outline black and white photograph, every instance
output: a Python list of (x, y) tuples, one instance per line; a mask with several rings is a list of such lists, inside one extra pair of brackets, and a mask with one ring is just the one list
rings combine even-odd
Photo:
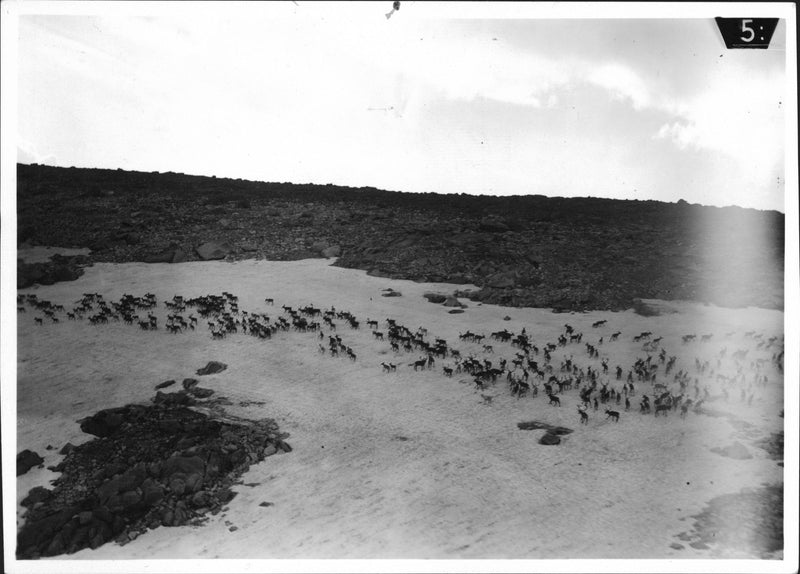
[(798, 568), (798, 384), (800, 380), (796, 6), (790, 3), (222, 2), (15, 1), (2, 2), (2, 434), (4, 571), (10, 572), (796, 572)]

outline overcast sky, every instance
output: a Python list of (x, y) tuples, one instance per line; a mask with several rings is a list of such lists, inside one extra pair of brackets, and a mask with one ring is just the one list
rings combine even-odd
[[(103, 14), (97, 16), (25, 15), (19, 24), (17, 147), (19, 162), (177, 172), (271, 181), (329, 183), (417, 192), (488, 194), (532, 194), (649, 199), (784, 210), (785, 26), (781, 22), (770, 50), (727, 50), (712, 18), (619, 20), (442, 18), (442, 7), (432, 18), (423, 2), (406, 2), (387, 20), (391, 2), (332, 7), (286, 2), (225, 7), (209, 3), (202, 9), (183, 9), (175, 2), (161, 13), (149, 2), (148, 16)], [(445, 6), (458, 16), (459, 4)]]

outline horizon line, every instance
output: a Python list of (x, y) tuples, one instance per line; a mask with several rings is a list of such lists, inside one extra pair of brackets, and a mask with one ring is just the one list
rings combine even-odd
[(265, 184), (287, 184), (296, 186), (338, 187), (354, 190), (372, 190), (387, 193), (417, 195), (466, 196), (480, 198), (514, 199), (518, 198), (535, 197), (551, 199), (595, 199), (624, 202), (651, 202), (672, 205), (678, 205), (685, 204), (691, 206), (720, 209), (726, 209), (733, 208), (763, 212), (774, 212), (785, 216), (787, 212), (776, 209), (767, 209), (730, 204), (726, 205), (713, 205), (691, 202), (682, 198), (675, 201), (668, 201), (657, 199), (617, 198), (598, 196), (572, 196), (536, 194), (508, 194), (472, 193), (466, 192), (406, 191), (378, 188), (370, 185), (358, 186), (339, 184), (330, 182), (326, 183), (256, 180), (239, 177), (208, 175), (169, 171), (164, 172), (150, 170), (103, 167), (63, 166), (52, 165), (38, 162), (28, 163), (17, 161), (17, 166), (40, 167), (69, 170), (75, 169), (131, 172), (133, 173), (167, 175), (171, 174), (191, 177)]

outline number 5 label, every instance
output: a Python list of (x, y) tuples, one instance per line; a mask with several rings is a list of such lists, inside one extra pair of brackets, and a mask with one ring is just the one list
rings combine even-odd
[(756, 49), (764, 49), (768, 47), (778, 23), (779, 18), (727, 18), (717, 17), (715, 19), (723, 39), (728, 49), (739, 49), (743, 48)]
[(749, 33), (749, 36), (742, 35), (741, 38), (744, 42), (750, 42), (756, 37), (755, 31), (753, 28), (746, 26), (754, 21), (751, 19), (742, 19), (742, 33)]

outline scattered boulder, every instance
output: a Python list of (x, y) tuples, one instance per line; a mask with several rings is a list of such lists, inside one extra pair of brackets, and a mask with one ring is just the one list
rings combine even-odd
[(177, 382), (174, 380), (170, 380), (157, 384), (155, 387), (156, 390), (168, 387), (175, 384)]
[(206, 366), (198, 370), (197, 371), (197, 375), (204, 376), (204, 375), (215, 374), (223, 371), (227, 369), (227, 365), (223, 363), (216, 361), (209, 361)]
[(422, 295), (431, 303), (438, 304), (444, 303), (448, 298), (448, 296), (440, 293), (427, 292)]
[(547, 432), (542, 436), (538, 442), (543, 445), (556, 445), (560, 444), (561, 440), (559, 435), (551, 432)]
[(321, 251), (322, 255), (327, 258), (335, 257), (339, 257), (342, 251), (340, 246), (336, 245), (325, 248)]
[(68, 442), (59, 450), (58, 454), (63, 455), (65, 455), (72, 451), (75, 447), (72, 443)]
[(463, 304), (455, 297), (453, 296), (448, 296), (442, 304), (446, 307), (452, 307), (463, 308), (467, 306)]
[(539, 430), (544, 429), (551, 433), (558, 435), (565, 435), (574, 432), (573, 430), (566, 427), (553, 425), (536, 421), (531, 421), (527, 422), (521, 422), (517, 425), (520, 430)]
[(200, 382), (196, 379), (192, 378), (186, 378), (182, 381), (182, 385), (185, 390), (189, 390), (196, 386)]
[(146, 255), (143, 259), (145, 263), (171, 263), (175, 255), (175, 249), (165, 249), (165, 250), (150, 254)]
[(498, 289), (513, 288), (516, 284), (517, 279), (513, 271), (507, 271), (494, 274), (488, 277), (485, 282), (486, 286)]
[(204, 260), (216, 260), (225, 258), (232, 250), (231, 246), (225, 243), (220, 243), (209, 241), (200, 245), (195, 249), (199, 257)]
[(464, 312), (464, 310), (459, 308), (460, 309), (452, 309), (447, 313), (451, 314), (459, 314)]
[(384, 297), (401, 297), (402, 293), (398, 291), (396, 291), (392, 289), (389, 289), (382, 293), (383, 298)]
[(116, 408), (103, 410), (90, 417), (87, 417), (78, 421), (83, 432), (99, 437), (107, 437), (115, 433), (123, 423), (130, 410), (126, 407)]
[(184, 250), (180, 249), (175, 249), (171, 258), (170, 263), (179, 263), (184, 262), (188, 260), (188, 254)]
[(44, 459), (36, 453), (30, 450), (26, 449), (18, 454), (16, 458), (16, 476), (20, 476), (26, 474), (32, 467), (41, 465), (44, 461)]

